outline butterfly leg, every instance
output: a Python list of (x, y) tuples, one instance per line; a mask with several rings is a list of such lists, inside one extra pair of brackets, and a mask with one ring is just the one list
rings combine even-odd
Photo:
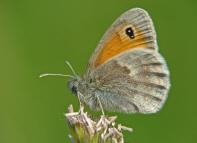
[(101, 109), (103, 116), (105, 116), (105, 114), (101, 103), (98, 95), (96, 93), (96, 98), (98, 99), (99, 105)]
[(84, 105), (81, 103), (79, 95), (80, 96), (84, 97), (83, 96), (79, 91), (77, 94), (79, 103), (80, 105), (79, 113), (83, 113), (84, 111)]

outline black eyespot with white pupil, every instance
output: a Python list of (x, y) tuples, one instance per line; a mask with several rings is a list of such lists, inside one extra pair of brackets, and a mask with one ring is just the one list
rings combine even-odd
[(129, 36), (129, 38), (134, 39), (134, 33), (132, 28), (130, 27), (128, 27), (125, 31), (127, 36)]

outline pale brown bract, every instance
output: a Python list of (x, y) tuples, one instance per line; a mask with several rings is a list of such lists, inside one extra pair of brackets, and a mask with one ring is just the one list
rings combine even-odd
[[(170, 87), (169, 72), (164, 58), (158, 53), (158, 49), (154, 27), (151, 19), (145, 10), (139, 8), (135, 8), (126, 12), (119, 17), (106, 32), (95, 50), (89, 61), (83, 77), (72, 80), (69, 83), (71, 90), (75, 89), (78, 94), (80, 101), (90, 107), (91, 109), (100, 110), (99, 102), (97, 97), (99, 97), (101, 103), (104, 110), (131, 113), (154, 113), (160, 110), (165, 102)], [(128, 35), (129, 32), (134, 35)], [(125, 31), (125, 30), (130, 29), (130, 31)]]

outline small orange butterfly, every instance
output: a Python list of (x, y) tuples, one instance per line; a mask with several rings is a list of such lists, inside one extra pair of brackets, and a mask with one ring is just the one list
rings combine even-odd
[[(82, 77), (77, 76), (68, 62), (67, 63), (73, 71), (75, 76), (63, 75), (73, 77), (69, 80), (68, 85), (72, 92), (78, 95), (80, 101), (84, 104), (95, 110), (99, 110), (103, 108), (105, 110), (130, 113), (154, 113), (160, 110), (166, 100), (169, 89), (170, 88), (169, 73), (165, 60), (158, 52), (158, 48), (155, 30), (151, 19), (148, 13), (144, 10), (140, 8), (134, 8), (122, 14), (111, 26), (104, 35), (91, 57), (89, 61), (84, 74)], [(40, 76), (53, 75), (62, 75), (60, 74), (44, 74)]]

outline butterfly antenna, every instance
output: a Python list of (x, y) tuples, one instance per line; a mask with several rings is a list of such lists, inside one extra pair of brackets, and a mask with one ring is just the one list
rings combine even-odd
[(73, 73), (76, 78), (77, 76), (77, 75), (70, 63), (67, 61), (65, 61), (65, 62), (71, 70)]
[(66, 77), (75, 78), (75, 77), (71, 75), (57, 74), (45, 73), (47, 74), (42, 74), (41, 73), (40, 78), (47, 76), (62, 76)]

